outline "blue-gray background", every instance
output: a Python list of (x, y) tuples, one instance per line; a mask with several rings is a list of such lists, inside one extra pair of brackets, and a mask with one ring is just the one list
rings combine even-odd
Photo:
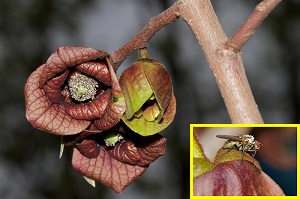
[[(162, 133), (168, 140), (166, 155), (153, 163), (144, 175), (128, 187), (119, 195), (98, 183), (97, 188), (93, 188), (84, 181), (81, 176), (71, 168), (71, 149), (67, 150), (62, 159), (58, 160), (60, 138), (35, 129), (26, 121), (23, 89), (27, 78), (33, 70), (46, 61), (49, 55), (60, 46), (87, 46), (112, 52), (133, 37), (151, 18), (173, 4), (176, 0), (105, 0), (15, 0), (9, 1), (1, 0), (0, 5), (0, 119), (1, 123), (0, 142), (0, 199), (44, 199), (53, 198), (58, 199), (69, 198), (73, 199), (90, 198), (154, 198), (158, 199), (169, 198), (189, 198), (189, 123), (226, 123), (230, 122), (221, 96), (209, 67), (193, 34), (185, 22), (179, 20), (163, 29), (153, 37), (149, 44), (150, 57), (163, 62), (172, 76), (177, 100), (177, 113), (174, 123)], [(281, 3), (270, 15), (242, 50), (246, 72), (258, 106), (266, 123), (299, 123), (299, 86), (300, 20), (300, 1), (290, 0)], [(225, 32), (229, 36), (237, 29), (260, 1), (256, 0), (214, 0), (213, 4)], [(122, 70), (138, 57), (135, 53), (122, 64)]]

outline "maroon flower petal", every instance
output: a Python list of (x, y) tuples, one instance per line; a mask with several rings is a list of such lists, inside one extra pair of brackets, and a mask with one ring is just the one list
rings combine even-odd
[(141, 160), (138, 150), (135, 146), (133, 142), (129, 140), (122, 140), (113, 147), (112, 147), (108, 149), (108, 154), (112, 157), (124, 163), (128, 163), (132, 165), (137, 165), (140, 160)]
[(158, 134), (154, 134), (156, 135), (148, 136), (132, 135), (131, 138), (135, 141), (131, 141), (131, 139), (127, 139), (123, 140), (116, 144), (116, 146), (112, 148), (108, 149), (108, 153), (114, 158), (122, 162), (140, 166), (147, 166), (150, 164), (165, 153), (166, 147), (166, 141), (167, 139), (162, 136)]
[(111, 84), (111, 79), (110, 75), (106, 62), (102, 61), (98, 61), (100, 62), (89, 62), (83, 63), (75, 67), (78, 69), (78, 70), (94, 77), (100, 81), (102, 83), (108, 86), (112, 85)]
[(91, 123), (89, 127), (81, 132), (77, 134), (73, 135), (63, 136), (63, 138), (62, 142), (65, 146), (69, 146), (76, 145), (76, 144), (81, 142), (87, 138), (89, 136), (93, 136), (100, 133), (100, 131), (97, 131), (96, 127), (94, 130), (93, 126), (95, 126)]
[(240, 196), (271, 195), (284, 195), (284, 194), (278, 185), (263, 172), (258, 170), (254, 168), (253, 162), (237, 160), (239, 161), (230, 161), (218, 164), (214, 169), (194, 179), (194, 195), (208, 196), (209, 195), (236, 196)]
[(27, 120), (36, 128), (49, 132), (60, 135), (69, 135), (76, 134), (82, 131), (88, 127), (91, 122), (84, 120), (77, 120), (66, 114), (64, 106), (57, 104), (53, 104), (47, 97), (43, 89), (39, 89), (39, 79), (41, 75), (44, 70), (45, 64), (44, 64), (31, 74), (26, 82), (24, 91), (25, 93), (26, 115)]
[(65, 81), (69, 73), (69, 71), (65, 71), (63, 74), (55, 78), (54, 78), (47, 82), (47, 83), (43, 88), (49, 100), (53, 103), (60, 103), (63, 99), (64, 98), (61, 94), (62, 88), (61, 88)]
[(143, 67), (146, 76), (155, 94), (158, 103), (164, 112), (170, 104), (173, 93), (172, 81), (170, 76), (163, 65), (158, 61), (149, 59), (145, 59), (145, 63), (147, 63), (147, 66)]
[(90, 48), (82, 47), (59, 47), (56, 52), (51, 55), (48, 59), (46, 63), (42, 73), (39, 79), (39, 87), (41, 88), (45, 85), (48, 80), (52, 78), (57, 74), (64, 71), (69, 67), (71, 67), (82, 63), (87, 62), (92, 60), (101, 59), (108, 55), (108, 53)]
[(95, 126), (100, 130), (107, 130), (114, 126), (119, 122), (121, 117), (125, 111), (126, 107), (125, 100), (122, 92), (117, 78), (115, 72), (112, 67), (108, 60), (107, 60), (109, 71), (111, 76), (112, 84), (112, 99), (110, 100), (106, 110), (102, 118), (99, 119), (94, 121)]
[(110, 101), (109, 102), (107, 108), (104, 113), (102, 117), (102, 118), (95, 120), (94, 125), (100, 130), (107, 130), (114, 126), (120, 121), (120, 117), (121, 117), (125, 110), (123, 102), (119, 103), (114, 103)]
[(91, 140), (84, 140), (80, 143), (76, 143), (76, 146), (78, 150), (79, 150), (81, 154), (90, 159), (95, 158), (99, 155), (100, 151), (100, 146), (95, 142), (97, 141)]
[(119, 193), (123, 191), (131, 182), (137, 178), (146, 171), (147, 167), (133, 166), (129, 164), (123, 163), (111, 157), (105, 149), (105, 147), (101, 147), (100, 152), (97, 158), (90, 159), (84, 156), (75, 148), (73, 153), (72, 164), (73, 168), (85, 176), (95, 180), (99, 181), (107, 186), (112, 188), (115, 192)]
[(111, 97), (111, 91), (110, 89), (98, 96), (90, 102), (89, 103), (85, 103), (72, 105), (66, 104), (66, 112), (72, 117), (76, 119), (82, 119), (91, 120), (97, 118), (101, 118), (103, 115), (107, 107)]
[(158, 134), (154, 134), (156, 135), (148, 136), (144, 136), (146, 137), (140, 136), (139, 146), (138, 147), (139, 154), (141, 158), (140, 162), (137, 164), (140, 166), (147, 166), (161, 156), (163, 156), (165, 153), (166, 147), (166, 143), (167, 139), (162, 136)]

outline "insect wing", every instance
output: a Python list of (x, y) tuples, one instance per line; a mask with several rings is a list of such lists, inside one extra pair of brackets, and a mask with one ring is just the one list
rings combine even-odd
[(238, 141), (241, 142), (244, 140), (240, 137), (242, 136), (228, 135), (216, 135), (217, 138), (226, 139), (234, 141)]

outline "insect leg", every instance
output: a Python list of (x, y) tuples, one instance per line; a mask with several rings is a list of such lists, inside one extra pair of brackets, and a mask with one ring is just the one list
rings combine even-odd
[(256, 151), (255, 149), (253, 153), (252, 154), (253, 159), (256, 153)]
[(243, 143), (242, 148), (243, 146), (242, 151), (242, 163), (243, 161), (245, 149), (245, 145)]
[(225, 152), (217, 159), (219, 159), (231, 150), (235, 147), (234, 145)]

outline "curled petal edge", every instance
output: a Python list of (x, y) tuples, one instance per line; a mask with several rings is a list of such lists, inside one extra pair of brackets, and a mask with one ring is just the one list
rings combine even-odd
[(45, 66), (41, 75), (40, 74), (39, 83), (39, 87), (41, 88), (45, 85), (47, 81), (55, 76), (55, 75), (64, 71), (69, 67), (72, 67), (82, 63), (99, 59), (103, 59), (104, 57), (109, 56), (107, 52), (85, 47), (60, 47), (59, 49), (50, 56), (46, 62)]
[(43, 89), (39, 88), (39, 79), (43, 71), (45, 64), (41, 66), (30, 75), (25, 85), (24, 91), (25, 95), (26, 113), (26, 118), (34, 127), (47, 132), (59, 135), (70, 135), (79, 133), (85, 129), (90, 125), (91, 121), (83, 120), (77, 120), (73, 118), (67, 114), (63, 105), (59, 104), (53, 104), (47, 97)]

